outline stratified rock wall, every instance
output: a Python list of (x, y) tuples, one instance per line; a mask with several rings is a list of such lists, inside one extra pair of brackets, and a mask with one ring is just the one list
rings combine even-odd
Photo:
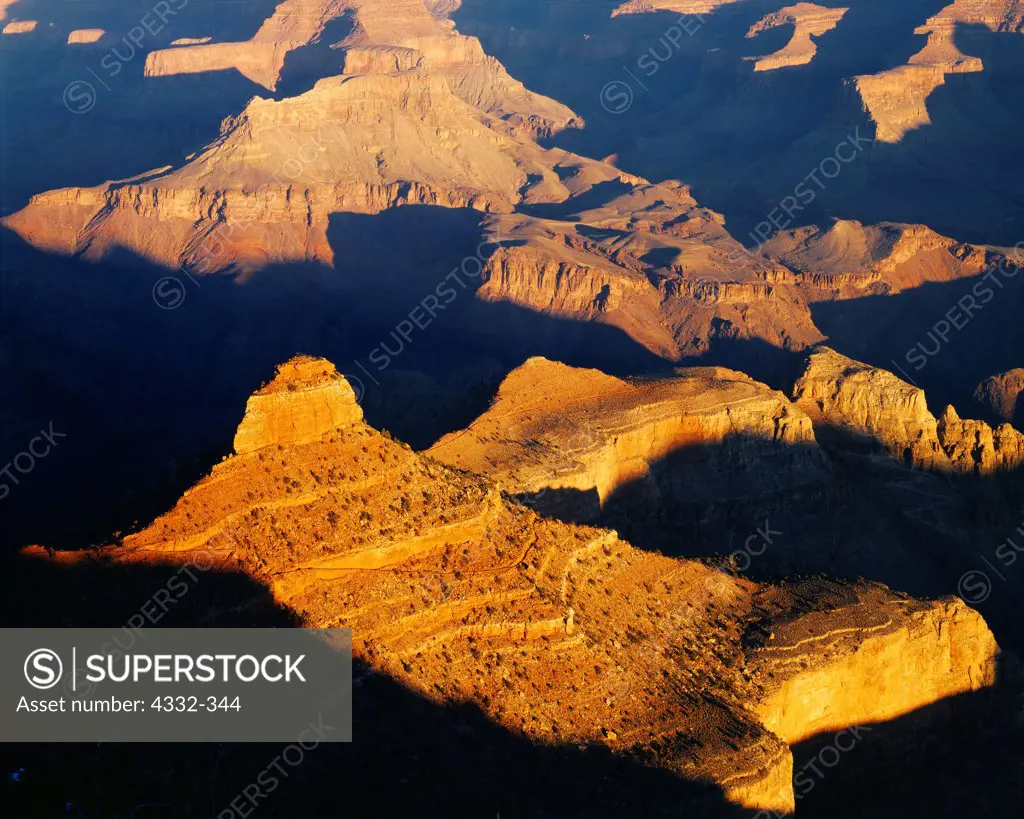
[(1024, 464), (1024, 436), (1007, 424), (994, 428), (982, 421), (962, 420), (951, 405), (938, 420), (929, 410), (924, 391), (905, 382), (889, 372), (848, 358), (826, 347), (819, 347), (809, 357), (805, 371), (794, 386), (794, 402), (828, 435), (844, 439), (847, 443), (860, 441), (885, 451), (908, 466), (926, 469), (979, 475), (1013, 470)]
[(795, 621), (770, 624), (771, 639), (755, 654), (765, 691), (755, 710), (768, 728), (791, 744), (823, 732), (890, 720), (943, 699), (995, 684), (998, 645), (981, 616), (956, 598), (929, 603), (908, 600), (893, 602), (888, 591), (867, 587), (848, 603), (829, 611), (807, 613)]
[(274, 380), (249, 398), (245, 414), (234, 439), (234, 451), (240, 455), (273, 445), (305, 444), (323, 440), (329, 434), (362, 420), (363, 415), (352, 387), (329, 362), (300, 356), (280, 366)]

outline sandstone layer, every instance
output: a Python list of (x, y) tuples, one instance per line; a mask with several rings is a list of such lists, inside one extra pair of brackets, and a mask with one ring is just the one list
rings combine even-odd
[(762, 253), (794, 273), (793, 281), (807, 300), (859, 298), (871, 295), (887, 295), (916, 287), (928, 282), (941, 282), (981, 275), (996, 265), (1009, 263), (1010, 255), (1006, 250), (963, 243), (941, 235), (923, 225), (884, 223), (869, 226), (853, 220), (836, 220), (826, 228), (808, 227), (779, 233), (762, 246)]
[[(876, 586), (817, 583), (765, 588), (701, 565), (635, 549), (611, 532), (548, 520), (506, 499), (491, 480), (420, 455), (363, 423), (330, 364), (303, 359), (286, 364), (250, 406), (238, 435), (245, 443), (148, 528), (99, 553), (99, 559), (129, 564), (192, 561), (237, 568), (272, 590), (275, 600), (307, 625), (352, 627), (355, 658), (368, 667), (439, 703), (474, 703), (494, 722), (535, 742), (600, 747), (718, 789), (728, 803), (783, 813), (793, 812), (792, 759), (787, 743), (823, 729), (892, 717), (946, 696), (991, 685), (998, 648), (980, 617), (956, 602), (918, 603)], [(715, 801), (687, 806), (711, 816)], [(92, 560), (95, 553), (63, 556), (65, 562)], [(285, 433), (300, 418), (301, 436)]]
[(504, 245), (489, 258), (477, 298), (488, 301), (510, 303), (549, 315), (597, 322), (617, 327), (642, 346), (669, 360), (706, 351), (713, 339), (762, 339), (774, 347), (802, 349), (823, 339), (785, 267), (746, 251), (724, 228), (722, 216), (698, 205), (685, 185), (669, 182), (653, 185), (637, 179), (596, 206), (567, 201), (558, 219), (516, 215), (492, 220), (490, 233)]
[(823, 346), (810, 354), (805, 371), (794, 386), (794, 403), (810, 416), (821, 436), (823, 430), (831, 437), (883, 450), (907, 466), (925, 469), (966, 474), (986, 474), (1017, 469), (1024, 461), (1024, 436), (1006, 423), (994, 429), (982, 421), (961, 420), (951, 405), (938, 419), (930, 412), (924, 391), (902, 380), (890, 372), (848, 358)]
[[(338, 67), (344, 66), (345, 73), (385, 73), (402, 68), (423, 67), (445, 78), (454, 93), (467, 103), (505, 120), (520, 133), (545, 136), (580, 124), (572, 111), (557, 102), (530, 92), (508, 75), (501, 63), (486, 55), (476, 38), (459, 35), (441, 15), (453, 9), (438, 6), (429, 10), (420, 0), (284, 0), (249, 41), (233, 43), (209, 43), (154, 51), (147, 56), (146, 76), (163, 76), (233, 69), (270, 90), (275, 90), (293, 53), (322, 42), (335, 50)], [(347, 30), (335, 44), (325, 40), (332, 25), (343, 24)], [(403, 59), (395, 65), (396, 52), (404, 52)], [(332, 74), (331, 65), (318, 66)]]
[(172, 268), (182, 265), (203, 273), (229, 268), (255, 269), (277, 261), (332, 261), (333, 254), (327, 239), (328, 216), (335, 212), (375, 213), (402, 204), (425, 204), (482, 210), (509, 210), (520, 200), (562, 200), (569, 195), (553, 168), (564, 156), (488, 127), (488, 117), (455, 97), (444, 78), (416, 69), (392, 74), (354, 75), (324, 79), (303, 96), (277, 101), (254, 98), (239, 116), (224, 121), (221, 136), (180, 169), (91, 188), (53, 191), (33, 197), (28, 206), (5, 220), (5, 224), (38, 248), (96, 260), (125, 249), (146, 260)]
[(1019, 0), (955, 0), (915, 30), (915, 34), (927, 37), (925, 46), (908, 60), (907, 64), (876, 74), (855, 77), (854, 84), (877, 127), (876, 139), (883, 142), (899, 143), (908, 132), (930, 124), (931, 120), (926, 105), (928, 97), (946, 82), (946, 75), (981, 72), (985, 67), (980, 59), (962, 54), (954, 42), (958, 26), (982, 25), (994, 32), (1021, 32), (1024, 28), (1024, 4)]
[(273, 381), (249, 398), (244, 418), (235, 436), (234, 450), (239, 455), (276, 445), (309, 443), (322, 440), (325, 432), (349, 426), (362, 420), (363, 415), (355, 394), (347, 380), (338, 374), (334, 366), (322, 360), (300, 357), (281, 365)]
[[(505, 490), (531, 500), (535, 508), (583, 519), (595, 517), (608, 499), (623, 488), (644, 493), (649, 504), (658, 505), (671, 498), (675, 502), (735, 502), (820, 483), (829, 476), (825, 461), (817, 446), (810, 420), (781, 394), (737, 372), (719, 368), (681, 368), (674, 377), (655, 380), (624, 381), (593, 370), (577, 369), (542, 359), (531, 359), (505, 379), (490, 409), (466, 429), (444, 437), (428, 453), (451, 466), (487, 475)], [(742, 467), (756, 461), (761, 467), (756, 476)], [(773, 484), (767, 486), (762, 476), (771, 475)]]
[(793, 26), (792, 38), (781, 50), (756, 59), (754, 71), (771, 71), (781, 68), (810, 64), (818, 49), (813, 39), (835, 29), (849, 8), (830, 8), (807, 2), (801, 2), (765, 16), (751, 27), (746, 36), (752, 38), (765, 31), (782, 26)]

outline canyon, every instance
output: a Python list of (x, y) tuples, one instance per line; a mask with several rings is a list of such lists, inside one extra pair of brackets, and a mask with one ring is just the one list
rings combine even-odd
[[(351, 388), (329, 363), (306, 358), (289, 361), (250, 401), (236, 437), (236, 454), (225, 459), (153, 524), (117, 545), (52, 557), (65, 567), (167, 563), (231, 566), (250, 575), (305, 626), (351, 627), (355, 656), (372, 673), (393, 677), (435, 703), (473, 701), (497, 724), (539, 742), (602, 746), (691, 780), (716, 785), (726, 805), (788, 813), (794, 809), (790, 744), (820, 733), (892, 719), (940, 699), (994, 685), (1000, 648), (980, 616), (957, 599), (919, 602), (875, 584), (815, 580), (762, 586), (693, 561), (675, 560), (636, 549), (610, 531), (559, 522), (510, 501), (489, 478), (442, 464), (445, 443), (423, 456), (365, 424)], [(508, 414), (507, 404), (536, 396), (537, 381), (508, 380), (494, 410)], [(683, 380), (681, 394), (655, 384), (664, 404), (706, 398)], [(812, 436), (806, 417), (797, 416), (782, 439)], [(592, 373), (613, 406), (624, 387)], [(757, 396), (732, 397), (737, 405), (757, 415)], [(712, 795), (693, 805), (719, 814)], [(506, 425), (505, 430), (529, 443), (531, 432)], [(50, 560), (42, 550), (28, 550), (30, 560)], [(523, 376), (552, 365), (527, 363)]]
[[(267, 816), (331, 815), (346, 807), (371, 817), (431, 809), (451, 816), (910, 816), (1010, 815), (1023, 795), (1019, 594), (1024, 468), (1021, 157), (1024, 8), (1019, 0), (847, 0), (834, 6), (761, 0), (543, 0), (211, 0), (160, 14), (147, 3), (0, 0), (0, 171), (0, 435), (2, 556), (11, 582), (8, 624), (115, 627), (170, 573), (207, 566), (169, 624), (353, 629), (356, 744), (319, 751), (264, 807)], [(20, 816), (61, 809), (126, 816), (145, 800), (175, 816), (213, 815), (266, 764), (259, 747), (0, 748)], [(28, 440), (48, 424), (62, 434), (52, 452), (21, 471)], [(807, 766), (842, 750), (842, 761), (806, 790)]]

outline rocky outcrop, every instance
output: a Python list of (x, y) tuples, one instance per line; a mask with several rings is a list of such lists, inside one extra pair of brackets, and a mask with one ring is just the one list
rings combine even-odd
[(952, 406), (947, 406), (938, 423), (938, 434), (943, 447), (956, 470), (970, 474), (986, 474), (1003, 471), (1012, 471), (1024, 464), (1024, 435), (1005, 422), (995, 428), (982, 421), (961, 419)]
[(249, 398), (245, 414), (234, 439), (234, 451), (240, 455), (275, 445), (305, 444), (320, 441), (333, 432), (361, 421), (363, 416), (355, 394), (350, 385), (329, 362), (305, 357), (297, 357), (279, 367), (273, 380)]
[(438, 6), (429, 11), (420, 0), (283, 0), (251, 39), (244, 42), (199, 44), (155, 51), (148, 54), (144, 73), (150, 77), (202, 73), (232, 69), (270, 90), (275, 90), (290, 54), (318, 42), (327, 35), (327, 25), (345, 19), (352, 29), (336, 44), (344, 73), (380, 73), (422, 67), (436, 72), (448, 82), (454, 94), (468, 104), (505, 120), (515, 133), (532, 137), (545, 136), (582, 124), (573, 112), (565, 106), (528, 90), (510, 76), (499, 62), (485, 55), (478, 39), (459, 35), (440, 15), (457, 7)]
[(974, 398), (991, 413), (1005, 421), (1020, 425), (1024, 420), (1024, 403), (1019, 399), (1024, 390), (1024, 368), (1017, 368), (990, 377), (981, 383), (974, 392)]
[(794, 28), (791, 40), (780, 50), (767, 56), (756, 58), (754, 70), (758, 72), (809, 64), (818, 50), (814, 38), (835, 29), (849, 8), (830, 8), (807, 2), (801, 2), (765, 16), (751, 27), (746, 36), (751, 39), (764, 31), (791, 24)]
[(15, 35), (26, 34), (35, 32), (38, 26), (38, 21), (34, 20), (19, 20), (7, 23), (2, 30), (2, 35)]
[(172, 268), (182, 264), (203, 274), (231, 267), (243, 271), (283, 261), (334, 261), (326, 234), (329, 214), (339, 211), (373, 213), (405, 203), (506, 211), (523, 197), (558, 201), (569, 195), (551, 166), (553, 158), (534, 143), (499, 134), (487, 126), (484, 116), (454, 96), (444, 78), (414, 70), (386, 75), (359, 75), (325, 79), (304, 95), (280, 101), (253, 99), (239, 116), (224, 121), (221, 136), (180, 169), (93, 188), (56, 191), (35, 196), (25, 208), (5, 220), (5, 224), (38, 248), (96, 259), (126, 249), (150, 261)]
[(809, 300), (859, 298), (869, 295), (889, 294), (916, 287), (927, 282), (941, 282), (979, 275), (1009, 261), (1005, 250), (963, 243), (941, 235), (923, 225), (911, 225), (885, 222), (868, 226), (854, 220), (836, 220), (827, 228), (807, 227), (781, 232), (765, 243), (761, 249), (764, 254), (792, 272), (802, 294)]
[(628, 14), (650, 13), (657, 11), (670, 11), (682, 14), (704, 14), (713, 12), (716, 8), (740, 1), (741, 0), (627, 0), (612, 11), (613, 16)]
[(506, 377), (491, 408), (467, 429), (442, 438), (428, 453), (444, 463), (488, 475), (507, 491), (530, 500), (536, 508), (567, 513), (577, 519), (594, 518), (611, 495), (627, 486), (644, 485), (652, 503), (736, 502), (823, 483), (829, 474), (809, 419), (782, 395), (742, 374), (719, 368), (680, 369), (674, 378), (631, 382), (535, 357)]
[(906, 383), (891, 373), (853, 360), (823, 346), (809, 356), (804, 374), (794, 383), (793, 402), (808, 415), (817, 426), (827, 429), (828, 435), (851, 439), (859, 438), (870, 445), (879, 446), (909, 466), (931, 469), (949, 469), (949, 462), (939, 442), (936, 419), (929, 411), (924, 391)]
[(804, 301), (785, 278), (789, 271), (781, 265), (747, 251), (725, 229), (720, 215), (699, 206), (685, 186), (671, 182), (654, 185), (634, 178), (623, 192), (598, 205), (573, 210), (570, 199), (560, 220), (515, 215), (493, 220), (489, 235), (503, 247), (488, 259), (478, 299), (510, 303), (555, 316), (604, 323), (618, 328), (645, 348), (669, 360), (705, 352), (715, 338), (757, 338), (779, 348), (802, 348), (823, 340)]
[(754, 710), (766, 726), (789, 743), (796, 743), (820, 733), (883, 722), (951, 696), (992, 686), (996, 681), (997, 642), (981, 616), (956, 598), (927, 603), (904, 598), (895, 602), (890, 591), (872, 585), (854, 590), (821, 581), (797, 589), (797, 598), (810, 592), (812, 599), (833, 598), (835, 602), (827, 609), (805, 611), (795, 618), (788, 611), (759, 624), (753, 638), (771, 635), (752, 656), (758, 677), (765, 682)]
[(854, 78), (854, 84), (877, 127), (876, 140), (898, 144), (909, 131), (929, 125), (931, 121), (926, 105), (927, 98), (945, 82), (946, 74), (975, 73), (985, 70), (981, 59), (961, 54), (955, 43), (956, 29), (964, 25), (984, 25), (994, 32), (1020, 32), (1024, 27), (1024, 4), (1019, 0), (955, 0), (915, 30), (915, 34), (927, 36), (925, 47), (910, 58), (907, 64), (876, 74)]
[(68, 36), (67, 45), (82, 44), (91, 44), (96, 43), (103, 39), (106, 35), (105, 30), (97, 28), (92, 29), (77, 29), (72, 31)]
[(318, 39), (330, 21), (340, 16), (356, 4), (348, 0), (284, 0), (249, 41), (188, 45), (149, 52), (145, 65), (145, 76), (152, 77), (202, 73), (234, 69), (249, 79), (271, 90), (275, 89), (288, 54)]
[(794, 386), (794, 403), (811, 417), (820, 436), (886, 452), (909, 467), (967, 474), (985, 474), (1016, 469), (1024, 462), (1024, 437), (1007, 423), (995, 429), (981, 421), (961, 420), (951, 405), (938, 420), (929, 410), (924, 391), (905, 382), (889, 372), (845, 357), (823, 346), (809, 356), (805, 371)]
[[(253, 398), (238, 437), (274, 447), (243, 445), (154, 523), (119, 546), (60, 557), (63, 564), (101, 559), (104, 565), (181, 562), (229, 566), (262, 584), (306, 627), (352, 627), (354, 656), (370, 673), (390, 677), (428, 700), (443, 704), (472, 704), (498, 725), (537, 744), (587, 745), (715, 788), (709, 800), (679, 807), (718, 816), (731, 805), (786, 814), (793, 812), (792, 756), (787, 743), (823, 728), (889, 718), (942, 697), (988, 685), (997, 648), (980, 618), (958, 603), (919, 604), (875, 586), (835, 584), (761, 587), (703, 565), (633, 548), (611, 532), (544, 519), (505, 498), (491, 481), (415, 453), (365, 424), (354, 411), (347, 386), (328, 363), (303, 358), (283, 366), (274, 381)], [(621, 440), (656, 442), (653, 400), (638, 408), (623, 385), (618, 396)], [(787, 438), (810, 435), (804, 418), (791, 414), (773, 428)], [(759, 400), (772, 400), (763, 394), (724, 413), (742, 417)], [(317, 408), (348, 407), (349, 416), (327, 420)], [(294, 419), (298, 436), (268, 418)], [(521, 378), (551, 365), (536, 361), (523, 369)]]

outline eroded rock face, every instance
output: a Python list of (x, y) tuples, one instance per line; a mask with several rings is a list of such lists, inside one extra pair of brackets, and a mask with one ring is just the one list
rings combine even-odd
[(275, 445), (302, 444), (320, 441), (337, 430), (361, 421), (363, 416), (354, 391), (349, 384), (328, 361), (303, 357), (297, 357), (279, 367), (275, 379), (248, 399), (245, 415), (234, 439), (234, 451), (240, 455)]
[(794, 403), (811, 417), (819, 431), (854, 443), (858, 440), (882, 449), (908, 466), (967, 474), (985, 474), (1016, 469), (1024, 462), (1024, 437), (1007, 423), (995, 429), (982, 421), (962, 420), (950, 405), (939, 420), (929, 411), (924, 391), (905, 382), (889, 372), (845, 357), (823, 346), (809, 356), (806, 370), (794, 386)]
[(941, 442), (955, 469), (968, 474), (986, 474), (1003, 471), (1012, 471), (1024, 463), (1024, 436), (1007, 423), (994, 428), (983, 421), (960, 419), (953, 406), (948, 406), (939, 418), (938, 431)]
[(553, 316), (598, 322), (616, 327), (648, 350), (669, 360), (706, 352), (714, 339), (755, 338), (784, 349), (801, 349), (823, 340), (786, 267), (745, 250), (724, 228), (722, 216), (699, 206), (685, 186), (672, 182), (654, 185), (633, 177), (625, 191), (597, 207), (581, 208), (559, 220), (513, 215), (493, 221), (490, 236), (505, 245), (489, 258), (477, 297), (487, 301), (511, 303)]
[(891, 719), (947, 697), (988, 687), (996, 683), (998, 645), (981, 616), (956, 598), (930, 602), (894, 598), (886, 588), (869, 586), (852, 589), (818, 580), (818, 588), (797, 590), (797, 597), (809, 590), (812, 599), (833, 598), (832, 607), (804, 612), (794, 620), (789, 613), (780, 613), (775, 619), (758, 625), (772, 635), (753, 656), (764, 685), (755, 711), (773, 732), (793, 744), (822, 732), (839, 730), (851, 725), (863, 726)]
[[(330, 212), (376, 213), (400, 205), (427, 205), (507, 212), (520, 202), (558, 202), (569, 196), (553, 168), (566, 154), (543, 151), (533, 140), (582, 123), (568, 107), (529, 91), (483, 50), (478, 40), (455, 33), (451, 22), (433, 15), (417, 0), (284, 0), (251, 40), (244, 43), (197, 43), (151, 52), (145, 65), (148, 77), (233, 69), (274, 90), (288, 55), (325, 37), (328, 24), (346, 18), (352, 29), (337, 46), (337, 69), (305, 93), (280, 100), (254, 98), (239, 115), (224, 120), (220, 136), (178, 170), (158, 169), (143, 176), (86, 189), (76, 188), (41, 193), (4, 223), (34, 246), (51, 252), (78, 253), (94, 261), (123, 249), (153, 263), (172, 268), (182, 264), (202, 274), (230, 269), (244, 273), (278, 262), (332, 263), (334, 257), (325, 233)], [(331, 66), (318, 64), (321, 77)]]
[(1024, 368), (1018, 368), (989, 377), (975, 389), (974, 398), (991, 412), (1006, 421), (1013, 423), (1019, 427), (1024, 419), (1024, 404), (1020, 400), (1020, 396), (1024, 389)]
[(512, 128), (523, 135), (544, 136), (582, 124), (568, 107), (525, 89), (494, 59), (486, 56), (476, 38), (461, 36), (442, 15), (457, 9), (458, 3), (437, 5), (429, 9), (419, 0), (283, 0), (250, 41), (231, 43), (207, 43), (154, 51), (147, 56), (145, 74), (152, 77), (235, 69), (251, 80), (275, 91), (289, 55), (326, 37), (328, 24), (346, 20), (352, 28), (336, 45), (346, 73), (377, 73), (421, 67), (435, 71), (449, 82), (453, 92), (466, 103), (506, 120)]
[(837, 220), (828, 228), (806, 227), (779, 233), (763, 245), (763, 252), (793, 272), (795, 281), (807, 300), (860, 298), (865, 296), (890, 294), (931, 282), (949, 281), (963, 277), (977, 276), (994, 266), (1009, 261), (1007, 253), (997, 249), (963, 243), (941, 235), (923, 225), (887, 223), (868, 225), (852, 220)]
[(790, 42), (776, 53), (755, 59), (755, 71), (771, 71), (781, 68), (809, 64), (818, 50), (813, 39), (834, 29), (849, 9), (845, 8), (830, 8), (811, 3), (801, 2), (765, 16), (751, 27), (747, 34), (747, 38), (752, 38), (764, 31), (790, 24), (795, 28)]
[[(351, 408), (350, 389), (327, 362), (301, 358), (284, 365), (271, 385), (254, 395), (238, 437), (256, 442), (246, 428), (261, 428), (262, 443), (278, 443), (271, 449), (244, 444), (150, 527), (101, 552), (101, 559), (124, 563), (192, 561), (238, 568), (262, 584), (305, 625), (352, 627), (355, 659), (435, 702), (474, 704), (498, 724), (535, 742), (598, 746), (718, 789), (728, 803), (786, 814), (794, 810), (791, 754), (786, 742), (824, 727), (893, 716), (939, 697), (988, 685), (996, 646), (978, 616), (956, 603), (927, 604), (908, 600), (877, 586), (827, 584), (764, 588), (697, 563), (635, 549), (611, 532), (544, 519), (510, 501), (487, 479), (420, 455), (368, 427)], [(334, 403), (352, 410), (335, 428), (309, 407)], [(715, 816), (723, 809), (718, 794), (680, 807)], [(258, 417), (298, 419), (299, 436)], [(912, 655), (907, 665), (888, 667), (894, 651)], [(93, 553), (63, 554), (62, 561), (90, 560)], [(787, 435), (808, 431), (795, 415)]]
[(891, 373), (850, 359), (826, 347), (817, 349), (809, 356), (806, 370), (794, 386), (794, 403), (810, 416), (816, 425), (831, 428), (834, 434), (845, 436), (859, 436), (882, 447), (909, 466), (942, 469), (950, 466), (939, 442), (936, 418), (929, 412), (924, 391), (908, 384)]
[[(740, 501), (821, 483), (828, 475), (825, 459), (817, 447), (810, 419), (780, 394), (742, 374), (721, 368), (678, 369), (676, 377), (630, 383), (593, 370), (578, 369), (535, 357), (506, 377), (491, 408), (466, 430), (445, 436), (428, 453), (447, 464), (488, 475), (509, 492), (536, 499), (537, 508), (554, 508), (578, 518), (594, 517), (613, 494), (627, 486), (645, 485), (652, 504), (670, 498), (678, 502)], [(757, 469), (746, 470), (740, 465), (757, 463)], [(772, 486), (765, 483), (765, 475), (773, 476)], [(745, 482), (745, 474), (759, 476)]]
[(482, 210), (510, 210), (529, 187), (537, 198), (557, 201), (569, 195), (550, 166), (552, 158), (535, 144), (492, 131), (485, 116), (456, 98), (442, 77), (412, 69), (406, 72), (328, 78), (301, 96), (280, 101), (254, 98), (240, 115), (224, 122), (221, 137), (179, 170), (88, 189), (70, 189), (38, 195), (4, 223), (35, 246), (58, 253), (77, 253), (96, 261), (121, 248), (167, 268), (183, 264), (203, 274), (231, 267), (246, 271), (278, 261), (333, 262), (333, 253), (327, 238), (328, 218), (334, 212), (376, 213), (398, 205), (423, 204)]
[(876, 138), (881, 142), (899, 143), (908, 132), (932, 123), (926, 105), (927, 98), (945, 82), (946, 75), (957, 73), (976, 73), (985, 69), (981, 59), (963, 54), (954, 43), (957, 26), (982, 25), (995, 32), (1021, 32), (1024, 27), (1024, 4), (1019, 0), (955, 0), (915, 30), (915, 34), (927, 36), (925, 47), (910, 58), (907, 64), (877, 74), (855, 77), (854, 84), (877, 127)]

